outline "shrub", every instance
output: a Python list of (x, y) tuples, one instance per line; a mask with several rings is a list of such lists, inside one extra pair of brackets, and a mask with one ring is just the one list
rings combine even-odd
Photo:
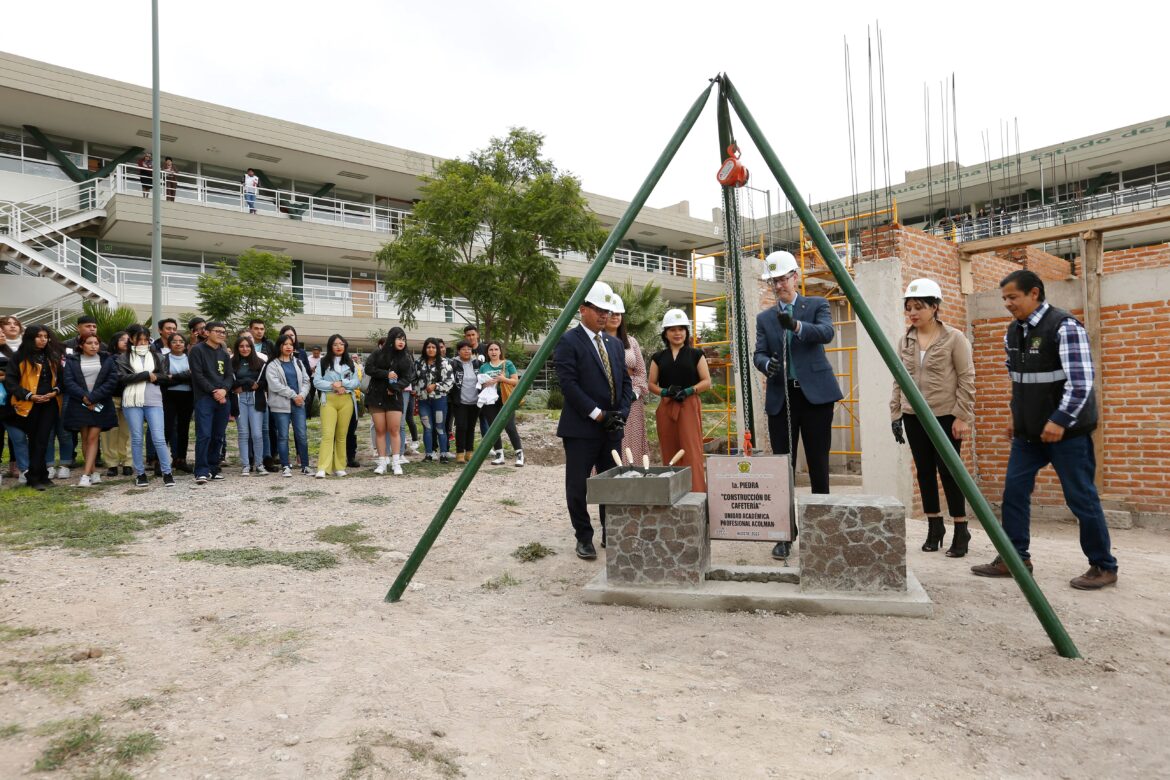
[(564, 403), (564, 396), (559, 386), (549, 389), (546, 403), (549, 410), (559, 410), (563, 409)]

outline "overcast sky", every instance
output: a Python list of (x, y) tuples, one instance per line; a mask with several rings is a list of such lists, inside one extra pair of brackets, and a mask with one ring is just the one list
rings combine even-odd
[[(436, 155), (458, 157), (519, 125), (545, 134), (547, 152), (560, 168), (579, 175), (588, 191), (629, 200), (691, 103), (719, 71), (727, 72), (802, 193), (822, 202), (851, 192), (843, 46), (848, 41), (852, 61), (859, 190), (870, 187), (866, 34), (882, 27), (891, 182), (926, 164), (923, 86), (929, 85), (934, 117), (933, 163), (941, 161), (940, 82), (956, 78), (960, 162), (971, 165), (984, 159), (982, 132), (989, 132), (992, 159), (1001, 155), (1000, 125), (1018, 118), (1020, 146), (1026, 150), (1169, 114), (1170, 92), (1163, 86), (1168, 12), (1153, 3), (1113, 14), (1104, 6), (994, 2), (963, 4), (821, 2), (812, 4), (675, 2), (425, 2), (350, 0), (346, 2), (162, 2), (162, 90)], [(6, 2), (2, 49), (148, 87), (151, 79), (150, 2), (118, 0), (101, 5), (75, 0), (57, 0), (49, 6)], [(712, 102), (649, 203), (656, 207), (689, 200), (692, 215), (706, 217), (718, 202), (718, 147)], [(755, 187), (779, 190), (758, 156), (748, 147), (744, 155)], [(878, 103), (876, 37), (873, 92)], [(763, 198), (756, 195), (755, 216), (763, 216)], [(883, 179), (879, 136), (877, 184)]]

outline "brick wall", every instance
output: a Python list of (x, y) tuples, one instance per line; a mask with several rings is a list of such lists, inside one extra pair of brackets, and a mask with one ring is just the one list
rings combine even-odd
[(1114, 273), (1122, 271), (1146, 268), (1170, 267), (1170, 243), (1105, 252), (1103, 259), (1105, 273)]

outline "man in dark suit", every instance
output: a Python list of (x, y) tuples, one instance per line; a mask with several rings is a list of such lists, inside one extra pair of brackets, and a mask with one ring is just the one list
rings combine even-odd
[[(834, 338), (834, 329), (828, 304), (825, 298), (798, 296), (799, 274), (796, 260), (790, 252), (778, 251), (767, 255), (764, 279), (771, 283), (777, 298), (777, 305), (757, 314), (754, 365), (767, 376), (765, 406), (773, 452), (777, 454), (793, 453), (802, 436), (813, 493), (829, 493), (829, 456), (835, 403), (843, 396), (823, 347)], [(775, 559), (787, 559), (790, 549), (790, 542), (778, 542), (771, 553)]]
[[(562, 439), (566, 457), (565, 481), (567, 505), (576, 539), (576, 555), (589, 561), (597, 556), (593, 543), (593, 531), (586, 501), (586, 482), (594, 468), (600, 473), (614, 466), (609, 451), (616, 449), (620, 452), (624, 425), (633, 397), (633, 388), (625, 367), (624, 348), (617, 339), (605, 333), (605, 324), (616, 303), (616, 297), (607, 283), (596, 282), (579, 309), (580, 325), (565, 332), (556, 346), (554, 356), (559, 384), (565, 400), (556, 434)], [(605, 545), (605, 513), (601, 506), (602, 545)]]

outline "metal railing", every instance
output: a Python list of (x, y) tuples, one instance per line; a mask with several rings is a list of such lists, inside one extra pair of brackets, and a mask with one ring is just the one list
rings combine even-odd
[[(160, 171), (160, 189), (165, 199), (173, 202), (192, 203), (237, 211), (285, 217), (304, 222), (328, 224), (398, 235), (410, 215), (410, 211), (360, 203), (336, 198), (321, 197), (285, 190), (260, 187), (254, 192), (247, 191), (242, 178), (234, 181), (175, 171)], [(152, 171), (133, 164), (121, 164), (112, 175), (114, 189), (121, 194), (150, 195), (152, 187)]]
[(928, 226), (925, 231), (954, 242), (970, 241), (1050, 227), (1054, 227), (1090, 219), (1151, 209), (1170, 204), (1170, 182), (1141, 185), (1081, 198), (1073, 198), (1043, 205), (1030, 206), (1020, 209), (987, 214), (955, 215)]
[(38, 211), (45, 216), (51, 216), (55, 213), (52, 206), (34, 206), (32, 211), (24, 209), (20, 204), (9, 202), (0, 202), (0, 233), (7, 234), (44, 256), (52, 262), (107, 292), (112, 291), (116, 284), (117, 266), (76, 239), (69, 236), (34, 212)]
[(62, 329), (67, 320), (74, 320), (78, 313), (82, 310), (75, 293), (69, 292), (47, 302), (15, 312), (14, 315), (24, 327), (35, 324), (44, 325), (58, 332)]

